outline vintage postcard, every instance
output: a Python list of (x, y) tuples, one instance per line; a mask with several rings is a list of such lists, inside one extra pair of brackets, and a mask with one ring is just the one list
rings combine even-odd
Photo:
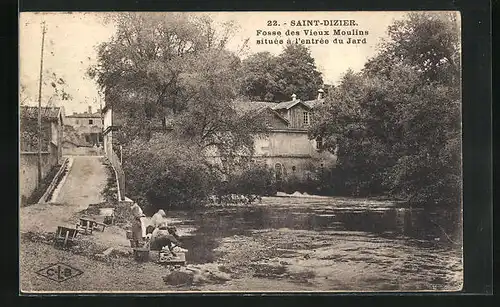
[(313, 292), (410, 292), (461, 291), (463, 283), (461, 91), (461, 14), (455, 11), (347, 12), (24, 12), (20, 14), (20, 95), (19, 100), (20, 192), (20, 291), (24, 294), (48, 293)]

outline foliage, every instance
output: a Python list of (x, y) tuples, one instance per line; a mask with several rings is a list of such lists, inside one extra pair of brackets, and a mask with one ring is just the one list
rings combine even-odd
[[(19, 142), (21, 151), (32, 152), (38, 151), (38, 123), (36, 119), (28, 118), (20, 118), (20, 137)], [(51, 123), (43, 121), (42, 124), (42, 140), (41, 145), (42, 151), (47, 151), (49, 150), (50, 124)]]
[(255, 196), (268, 196), (276, 194), (276, 189), (275, 178), (273, 170), (264, 165), (256, 164), (249, 164), (242, 171), (231, 175), (226, 188), (225, 194), (230, 194), (243, 195), (251, 202), (253, 201)]
[[(54, 72), (50, 69), (45, 69), (42, 82), (42, 92), (43, 96), (41, 97), (43, 106), (53, 106), (56, 101), (69, 101), (73, 99), (72, 95), (68, 91), (69, 86), (68, 85), (64, 78)], [(37, 86), (30, 87), (24, 78), (23, 76), (20, 81), (19, 90), (19, 105), (32, 105), (38, 101), (38, 82), (36, 82)]]
[(64, 125), (63, 130), (63, 137), (64, 141), (69, 141), (75, 144), (79, 145), (83, 145), (87, 143), (84, 134), (78, 130), (76, 130), (73, 126), (69, 125)]
[(282, 53), (277, 56), (274, 56), (267, 52), (256, 53), (243, 61), (242, 66), (240, 90), (241, 94), (254, 100), (279, 102), (282, 101), (287, 101), (291, 99), (292, 94), (296, 94), (298, 98), (304, 100), (315, 99), (317, 94), (317, 90), (323, 86), (323, 81), (320, 73), (315, 66), (315, 61), (306, 47), (302, 45), (289, 45), (284, 48)]
[(215, 151), (229, 162), (234, 161), (233, 157), (243, 154), (247, 156), (251, 155), (253, 148), (252, 134), (263, 131), (263, 124), (249, 116), (243, 118), (238, 115), (231, 102), (237, 95), (237, 84), (240, 61), (237, 55), (225, 49), (227, 42), (236, 29), (233, 23), (225, 23), (219, 26), (207, 17), (196, 17), (189, 14), (171, 13), (166, 19), (164, 14), (124, 13), (115, 16), (114, 21), (118, 32), (111, 40), (100, 45), (98, 55), (98, 65), (89, 69), (90, 76), (96, 79), (106, 96), (106, 103), (113, 106), (114, 113), (119, 113), (123, 120), (119, 137), (123, 146), (139, 137), (149, 141), (157, 131), (167, 132), (173, 127), (173, 134), (193, 146), (197, 146), (198, 152)]
[(251, 55), (242, 62), (241, 87), (241, 93), (253, 100), (266, 101), (275, 101), (275, 94), (279, 91), (277, 69), (277, 58), (268, 52), (260, 52)]
[(201, 205), (212, 190), (215, 174), (195, 147), (191, 147), (171, 136), (157, 135), (148, 140), (135, 139), (124, 150), (124, 170), (126, 175), (128, 191), (131, 198), (140, 200), (153, 206), (152, 210), (160, 208), (191, 208)]
[(118, 196), (118, 189), (115, 172), (112, 166), (110, 161), (106, 158), (102, 158), (101, 163), (106, 167), (107, 177), (107, 181), (106, 185), (102, 191), (101, 190), (101, 194), (104, 198), (106, 202), (107, 203), (112, 205), (115, 206), (119, 203)]
[(347, 72), (341, 82), (327, 98), (327, 103), (322, 107), (317, 124), (311, 130), (311, 137), (323, 136), (325, 150), (336, 151), (338, 156), (337, 172), (343, 183), (342, 190), (352, 195), (375, 195), (386, 193), (403, 197), (413, 204), (426, 205), (437, 205), (458, 204), (460, 200), (461, 171), (460, 82), (459, 51), (458, 40), (459, 36), (455, 15), (428, 13), (411, 13), (405, 20), (397, 22), (389, 28), (390, 39), (383, 44), (378, 54), (367, 63), (364, 70), (359, 73)]
[(224, 24), (221, 33), (216, 33), (214, 22), (207, 18), (194, 18), (187, 14), (171, 13), (167, 19), (163, 14), (126, 13), (116, 15), (114, 21), (118, 30), (110, 42), (105, 42), (99, 46), (98, 59), (99, 64), (89, 69), (90, 76), (95, 78), (106, 96), (106, 102), (113, 105), (114, 109), (123, 113), (125, 119), (124, 128), (130, 139), (137, 135), (150, 137), (153, 130), (159, 126), (164, 118), (180, 113), (194, 104), (215, 103), (221, 98), (223, 103), (234, 97), (234, 78), (233, 72), (239, 64), (239, 58), (225, 50), (226, 42), (234, 30), (232, 24)]

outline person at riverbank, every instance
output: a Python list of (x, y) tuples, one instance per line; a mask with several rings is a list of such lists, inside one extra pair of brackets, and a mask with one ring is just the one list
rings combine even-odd
[(167, 246), (171, 253), (175, 255), (172, 248), (177, 247), (181, 251), (187, 251), (182, 248), (181, 240), (177, 233), (175, 227), (169, 227), (167, 222), (166, 215), (165, 211), (161, 209), (152, 217), (150, 227), (155, 227), (151, 235), (150, 248), (153, 250), (160, 250)]
[(145, 216), (140, 206), (136, 203), (135, 203), (131, 206), (132, 218), (132, 239), (134, 243), (135, 246), (138, 246), (145, 240), (146, 236), (145, 220)]
[(164, 210), (162, 208), (151, 217), (150, 223), (147, 227), (146, 230), (146, 234), (150, 240), (151, 236), (151, 235), (155, 229), (157, 229), (162, 223), (166, 221), (166, 214)]
[(150, 225), (155, 229), (161, 225), (166, 219), (166, 214), (164, 210), (162, 209), (161, 209), (152, 216)]

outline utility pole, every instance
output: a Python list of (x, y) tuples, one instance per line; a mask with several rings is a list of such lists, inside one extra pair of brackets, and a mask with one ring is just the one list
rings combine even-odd
[(38, 164), (38, 177), (37, 186), (40, 186), (42, 179), (42, 153), (41, 155), (42, 149), (42, 127), (41, 104), (42, 85), (43, 69), (43, 61), (44, 43), (44, 39), (46, 30), (45, 25), (45, 20), (42, 25), (42, 39), (41, 50), (40, 73), (39, 85), (38, 108)]
[(100, 138), (101, 150), (103, 150), (105, 155), (105, 153), (104, 140), (104, 120), (103, 111), (102, 100), (100, 96), (98, 96), (99, 98), (100, 108), (101, 129)]

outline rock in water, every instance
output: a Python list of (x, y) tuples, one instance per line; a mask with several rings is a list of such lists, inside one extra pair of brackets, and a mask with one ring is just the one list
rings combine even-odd
[(162, 278), (166, 284), (173, 285), (179, 285), (192, 284), (194, 279), (193, 276), (194, 274), (182, 271), (175, 271)]
[(222, 272), (216, 271), (214, 272), (209, 272), (211, 273), (210, 276), (212, 280), (219, 281), (217, 282), (223, 281), (223, 282), (231, 280), (231, 276), (229, 274)]

